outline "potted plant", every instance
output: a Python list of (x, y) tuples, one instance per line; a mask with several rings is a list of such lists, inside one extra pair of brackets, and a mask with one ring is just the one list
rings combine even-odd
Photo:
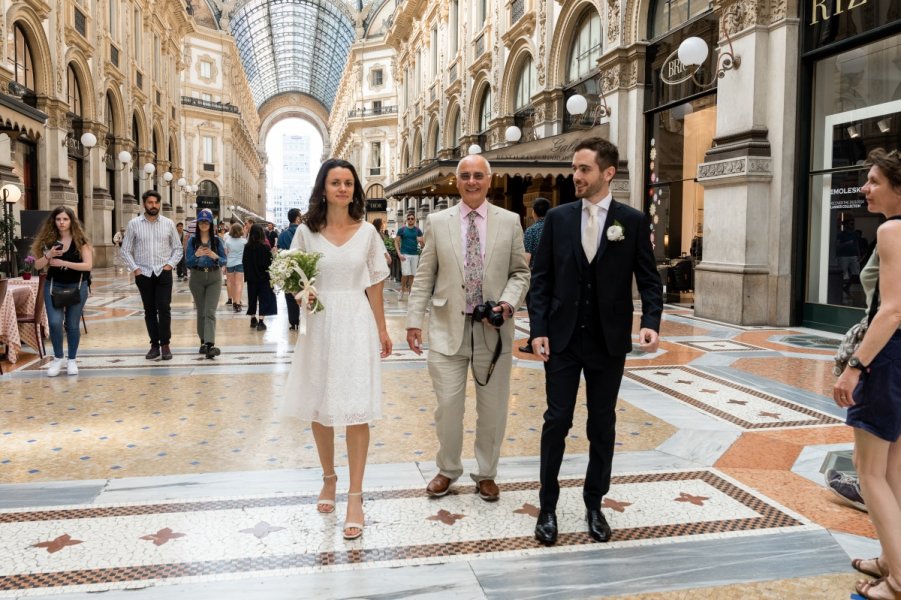
[(35, 257), (30, 254), (24, 258), (24, 263), (25, 267), (22, 275), (24, 280), (30, 280), (34, 266), (35, 261)]

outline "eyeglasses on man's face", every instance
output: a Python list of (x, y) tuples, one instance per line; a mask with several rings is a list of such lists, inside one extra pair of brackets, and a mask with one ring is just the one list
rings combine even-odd
[(472, 180), (481, 181), (488, 177), (486, 173), (479, 172), (471, 173), (465, 172), (459, 173), (459, 179), (462, 181), (467, 181)]

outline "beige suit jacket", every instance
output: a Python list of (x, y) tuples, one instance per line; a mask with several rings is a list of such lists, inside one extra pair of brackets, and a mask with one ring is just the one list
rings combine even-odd
[[(463, 334), (466, 315), (466, 302), (464, 286), (464, 254), (459, 205), (428, 216), (425, 232), (424, 246), (408, 303), (406, 327), (421, 329), (425, 318), (426, 308), (430, 309), (428, 340), (430, 349), (448, 355), (456, 354), (464, 341)], [(526, 262), (520, 215), (489, 204), (487, 222), (486, 248), (483, 266), (482, 294), (484, 300), (505, 301), (516, 309), (520, 306), (528, 290), (531, 273)], [(501, 331), (504, 352), (511, 351), (514, 329), (513, 319), (508, 319)]]

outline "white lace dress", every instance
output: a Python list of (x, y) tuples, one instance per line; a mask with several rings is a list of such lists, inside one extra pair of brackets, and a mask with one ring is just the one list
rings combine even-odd
[(298, 227), (290, 248), (321, 253), (319, 273), (314, 284), (325, 309), (317, 314), (307, 314), (307, 334), (298, 338), (279, 414), (317, 422), (326, 426), (342, 426), (366, 423), (381, 417), (381, 370), (380, 345), (376, 322), (365, 293), (366, 288), (383, 280), (389, 275), (383, 241), (373, 226), (365, 221), (343, 246), (335, 246), (320, 234), (311, 232), (304, 223)]

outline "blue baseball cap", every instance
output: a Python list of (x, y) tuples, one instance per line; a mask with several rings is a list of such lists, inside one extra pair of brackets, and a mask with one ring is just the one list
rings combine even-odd
[(213, 216), (212, 212), (208, 209), (203, 209), (198, 212), (196, 221), (206, 221), (212, 223), (213, 221)]

